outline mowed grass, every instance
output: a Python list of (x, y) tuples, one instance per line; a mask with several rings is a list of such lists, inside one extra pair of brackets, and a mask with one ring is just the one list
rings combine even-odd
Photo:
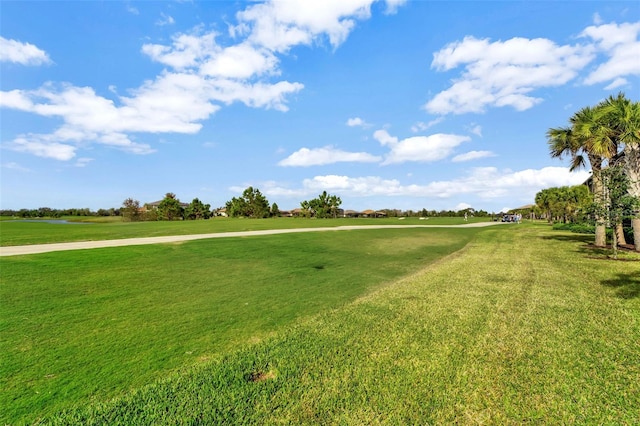
[[(379, 225), (383, 224), (404, 225), (461, 225), (467, 223), (461, 218), (456, 217), (430, 218), (424, 221), (417, 218), (355, 218), (323, 219), (292, 218), (252, 219), (226, 218), (216, 218), (208, 220), (184, 221), (134, 222), (111, 221), (104, 223), (91, 222), (90, 218), (76, 217), (64, 219), (87, 221), (76, 224), (56, 224), (41, 222), (10, 220), (0, 221), (0, 246), (8, 246), (64, 242), (102, 240), (177, 235), (198, 234), (276, 229), (332, 227), (358, 225)], [(469, 223), (490, 221), (492, 218), (469, 218)]]
[(640, 269), (638, 261), (612, 261), (591, 254), (581, 236), (551, 230), (545, 225), (515, 225), (484, 230), (463, 250), (441, 260), (418, 273), (363, 296), (341, 308), (323, 312), (268, 339), (172, 375), (106, 403), (97, 403), (48, 418), (43, 424), (473, 424), (640, 424)]
[(418, 229), (368, 230), (310, 233), (197, 241), (184, 243), (75, 251), (0, 258), (2, 275), (0, 321), (2, 361), (0, 365), (0, 423), (27, 423), (68, 407), (103, 401), (120, 396), (171, 374), (229, 353), (244, 345), (257, 343), (285, 327), (346, 304), (463, 247), (481, 230), (475, 229)]

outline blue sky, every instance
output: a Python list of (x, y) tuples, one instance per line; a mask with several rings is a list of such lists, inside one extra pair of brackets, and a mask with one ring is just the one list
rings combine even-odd
[(173, 191), (185, 203), (197, 197), (217, 208), (249, 186), (257, 187), (282, 209), (291, 209), (324, 191), (341, 196), (345, 209), (461, 209), (469, 206), (494, 212), (530, 203), (541, 188), (582, 183), (589, 170), (569, 173), (566, 162), (548, 157), (545, 133), (549, 128), (566, 125), (571, 113), (621, 91), (634, 101), (640, 97), (640, 3), (608, 1), (478, 1), (326, 0), (270, 2), (111, 1), (65, 2), (1, 1), (0, 6), (0, 102), (1, 208), (118, 208), (127, 197), (150, 203)]

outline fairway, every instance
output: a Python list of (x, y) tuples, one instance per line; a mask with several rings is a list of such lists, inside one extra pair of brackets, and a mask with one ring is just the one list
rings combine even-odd
[[(90, 221), (75, 225), (54, 224), (36, 221), (26, 222), (15, 220), (0, 220), (0, 246), (10, 246), (81, 241), (113, 240), (118, 239), (218, 233), (286, 229), (314, 228), (352, 226), (401, 225), (405, 226), (422, 225), (461, 225), (468, 224), (459, 217), (436, 217), (423, 220), (415, 218), (358, 218), (319, 219), (293, 218), (250, 219), (244, 218), (218, 218), (207, 220), (183, 221), (133, 222), (115, 222), (99, 223)], [(487, 217), (469, 218), (469, 224), (490, 222), (491, 218)]]
[(460, 228), (492, 226), (502, 224), (498, 222), (477, 222), (472, 224), (456, 225), (383, 225), (379, 224), (307, 228), (278, 229), (234, 232), (222, 232), (203, 234), (194, 234), (151, 237), (115, 239), (96, 241), (82, 241), (61, 243), (35, 244), (16, 246), (0, 247), (0, 256), (10, 256), (46, 253), (60, 251), (83, 250), (87, 249), (168, 243), (177, 243), (205, 239), (246, 237), (281, 234), (312, 232), (341, 231), (349, 231), (379, 229), (444, 228), (456, 227)]
[(309, 233), (194, 241), (169, 244), (75, 251), (1, 258), (3, 285), (0, 290), (3, 306), (0, 319), (4, 358), (1, 368), (0, 385), (4, 389), (0, 405), (7, 408), (0, 421), (32, 420), (63, 408), (94, 401), (103, 401), (154, 381), (169, 373), (218, 357), (243, 345), (258, 342), (281, 329), (329, 309), (335, 309), (461, 248), (475, 237), (479, 229), (407, 229), (396, 229)]
[(371, 230), (280, 235), (10, 257), (0, 260), (6, 282), (0, 294), (10, 308), (2, 311), (3, 352), (8, 354), (2, 368), (3, 422), (31, 422), (42, 417), (42, 424), (484, 424), (638, 424), (640, 420), (640, 272), (638, 256), (626, 256), (627, 261), (612, 261), (588, 247), (591, 237), (553, 230), (543, 223), (486, 228)]

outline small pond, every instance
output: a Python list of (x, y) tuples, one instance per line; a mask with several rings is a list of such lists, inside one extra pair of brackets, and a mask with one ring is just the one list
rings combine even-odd
[(23, 222), (38, 223), (61, 224), (75, 225), (79, 225), (94, 224), (91, 222), (78, 222), (70, 221), (62, 219), (24, 219), (20, 220), (14, 220), (10, 222)]

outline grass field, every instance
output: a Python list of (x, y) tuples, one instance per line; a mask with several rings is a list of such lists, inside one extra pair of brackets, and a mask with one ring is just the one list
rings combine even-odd
[[(89, 218), (80, 218), (76, 217), (69, 220), (86, 220), (86, 223), (70, 225), (8, 220), (0, 221), (0, 246), (7, 246), (64, 242), (100, 240), (177, 235), (274, 229), (332, 227), (348, 225), (378, 225), (382, 224), (405, 225), (426, 224), (449, 225), (460, 225), (465, 223), (462, 218), (430, 218), (424, 221), (417, 218), (408, 218), (401, 220), (397, 218), (357, 218), (323, 219), (289, 218), (258, 219), (216, 218), (208, 220), (188, 221), (133, 222), (112, 221), (105, 223), (92, 222)], [(470, 218), (468, 223), (487, 221), (491, 218)]]
[(298, 234), (221, 240), (204, 240), (187, 243), (64, 252), (1, 259), (3, 283), (0, 294), (3, 305), (0, 315), (3, 361), (0, 367), (0, 405), (6, 410), (0, 421), (30, 420), (68, 406), (93, 400), (100, 401), (119, 395), (125, 390), (142, 386), (176, 370), (228, 352), (240, 345), (261, 340), (283, 327), (330, 309), (334, 309), (464, 246), (480, 231), (474, 229), (372, 230)]
[[(479, 229), (373, 230), (323, 234), (301, 234), (238, 240), (220, 264), (230, 263), (229, 285), (212, 292), (220, 296), (238, 288), (238, 282), (253, 290), (266, 285), (271, 293), (244, 292), (246, 310), (232, 308), (213, 318), (213, 306), (198, 302), (210, 295), (196, 282), (210, 280), (206, 275), (187, 279), (193, 284), (183, 285), (188, 270), (217, 269), (216, 254), (232, 241), (201, 241), (178, 245), (95, 251), (98, 255), (60, 253), (2, 260), (3, 271), (23, 271), (24, 281), (1, 294), (20, 293), (24, 310), (51, 296), (62, 306), (46, 305), (30, 326), (25, 312), (2, 312), (3, 336), (12, 329), (25, 346), (5, 345), (17, 351), (14, 363), (38, 351), (42, 352), (6, 378), (12, 395), (0, 404), (14, 409), (3, 421), (30, 420), (68, 406), (81, 406), (43, 419), (42, 424), (391, 424), (640, 424), (640, 264), (636, 255), (625, 256), (626, 261), (613, 261), (587, 247), (591, 237), (555, 231), (538, 224)], [(216, 325), (234, 315), (244, 321), (255, 309), (254, 328), (230, 332), (237, 338), (212, 350)], [(57, 342), (78, 353), (55, 365), (55, 357), (26, 337), (41, 334), (48, 349), (56, 341), (46, 327), (59, 327), (73, 343)], [(151, 286), (134, 295), (140, 283), (131, 267), (149, 261), (154, 265), (145, 271), (155, 279), (168, 275), (176, 279), (157, 294)], [(118, 280), (102, 279), (95, 265), (104, 264), (103, 272), (137, 254), (147, 261), (133, 262), (113, 272)], [(99, 311), (113, 305), (111, 315), (138, 311), (142, 318), (125, 327), (124, 320)], [(334, 300), (321, 302), (328, 294), (341, 293), (364, 275), (359, 288)], [(470, 243), (462, 250), (446, 256), (454, 247), (442, 248), (437, 242)], [(275, 277), (266, 271), (277, 261), (288, 272)], [(75, 376), (88, 365), (99, 374), (91, 379)], [(273, 251), (275, 255), (248, 268), (246, 263)], [(182, 270), (167, 266), (182, 258), (191, 259)], [(104, 385), (113, 374), (131, 382)], [(69, 265), (81, 264), (77, 277), (68, 277)], [(100, 333), (114, 334), (113, 343), (101, 344)], [(70, 326), (82, 328), (89, 335), (73, 338), (79, 331), (63, 331)], [(234, 305), (236, 293), (215, 307)], [(341, 272), (326, 282), (321, 279), (335, 269)], [(141, 378), (134, 373), (140, 367), (150, 372)], [(331, 240), (342, 233), (346, 239), (339, 244)], [(152, 342), (138, 342), (143, 335), (152, 335)], [(274, 323), (261, 330), (266, 319)], [(204, 331), (198, 339), (193, 329)]]

